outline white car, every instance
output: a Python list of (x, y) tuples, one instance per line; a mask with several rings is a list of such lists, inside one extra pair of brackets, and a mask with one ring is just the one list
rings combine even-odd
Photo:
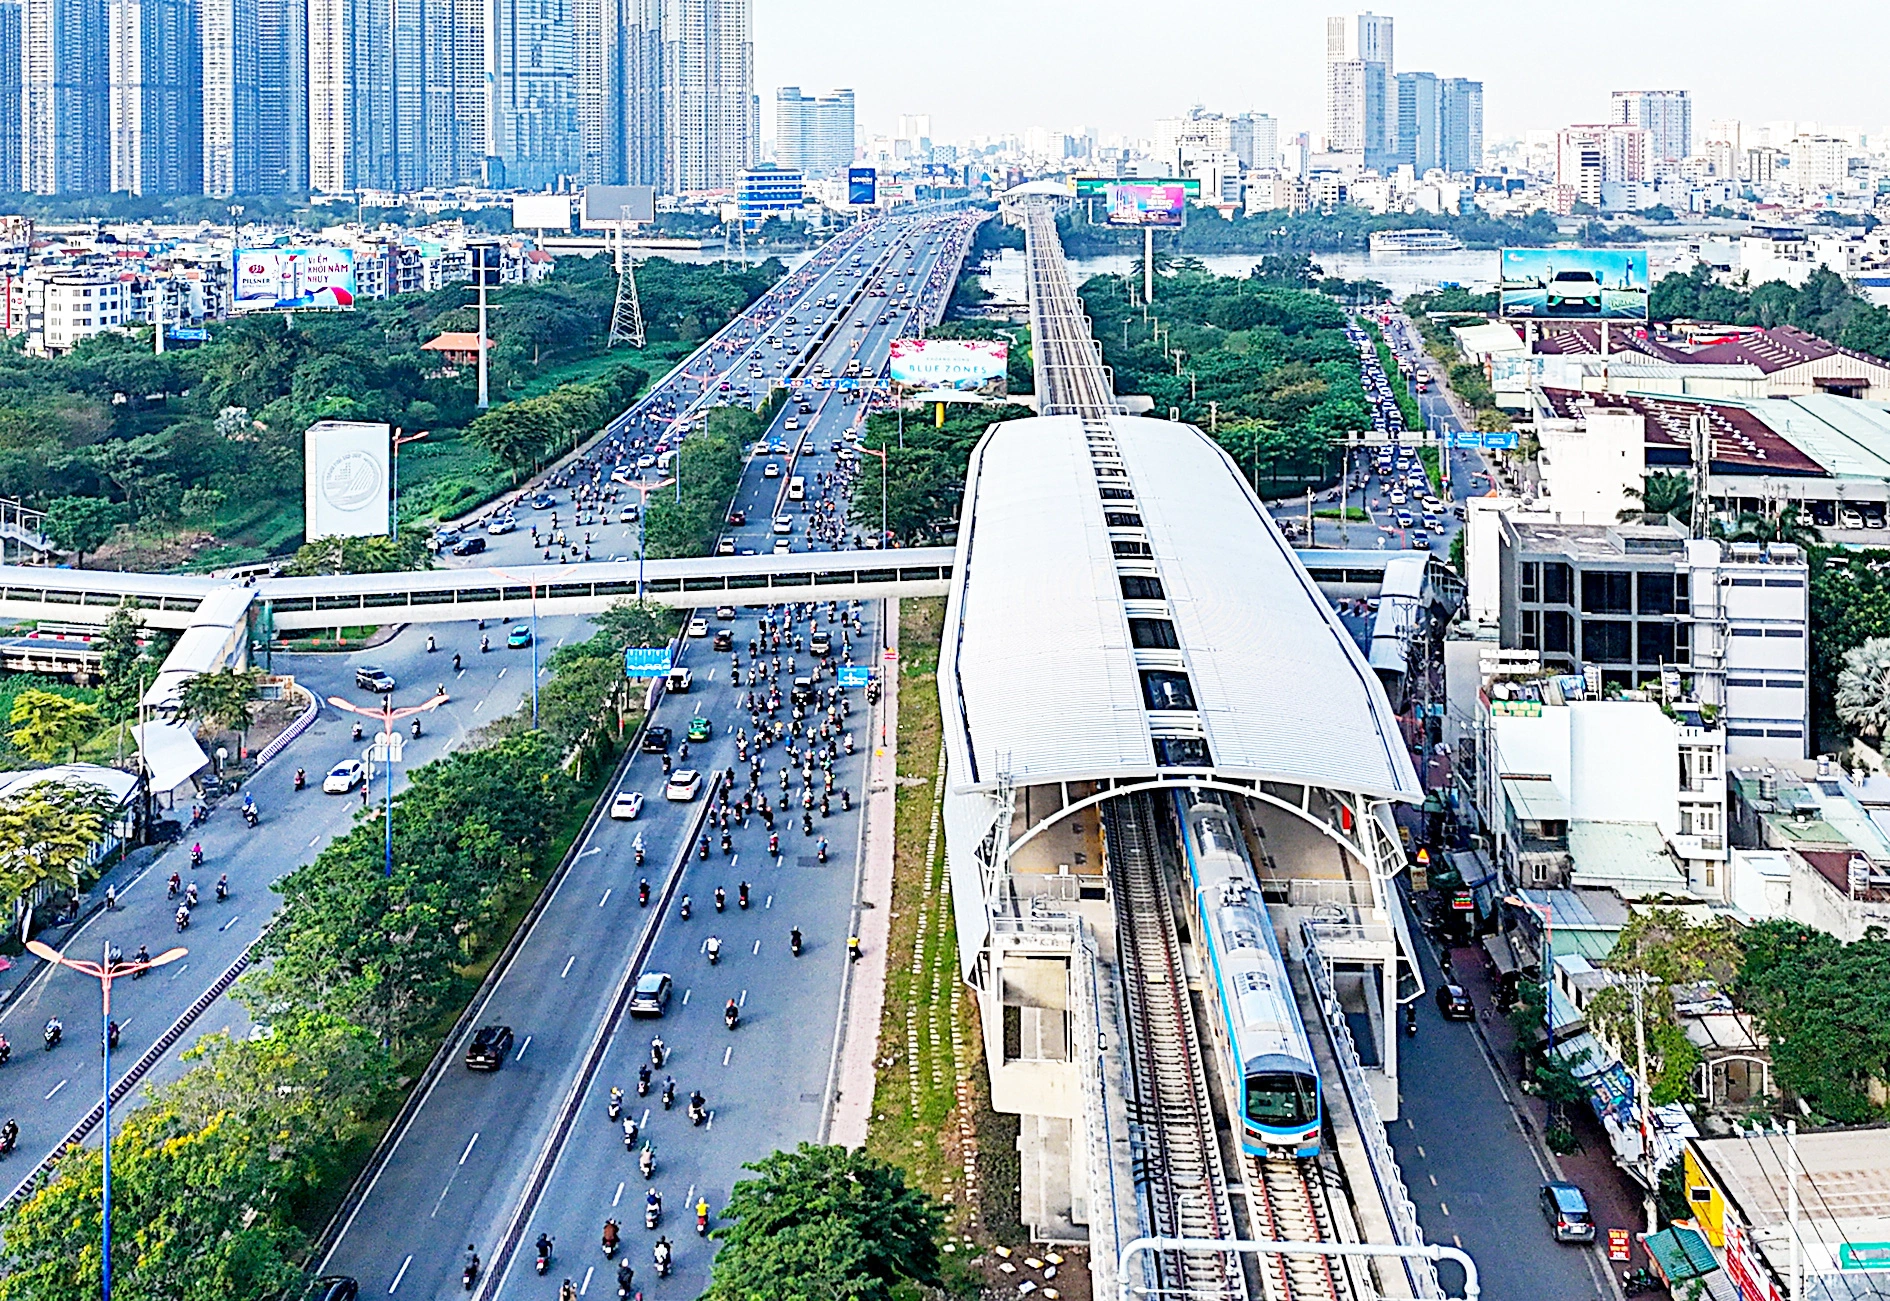
[(634, 820), (638, 818), (643, 808), (645, 797), (641, 791), (620, 791), (614, 798), (608, 815), (613, 819), (622, 820)]
[(508, 534), (516, 530), (517, 526), (516, 520), (510, 515), (496, 517), (486, 527), (487, 534), (496, 536)]
[(771, 479), (779, 478), (781, 474), (781, 470), (779, 464), (772, 462), (768, 462), (764, 468), (764, 478)]
[(368, 779), (368, 771), (366, 766), (361, 760), (348, 760), (334, 766), (323, 779), (323, 793), (338, 794), (347, 794)]
[(690, 802), (697, 798), (702, 786), (702, 775), (697, 769), (677, 769), (671, 773), (665, 787), (665, 799), (674, 802)]
[(785, 538), (778, 538), (774, 544), (773, 553), (777, 555), (792, 553), (792, 545), (789, 539)]
[(687, 630), (688, 637), (701, 637), (707, 635), (708, 630), (706, 620), (700, 616), (690, 619)]
[(793, 519), (788, 516), (776, 516), (773, 521), (773, 532), (778, 535), (784, 535), (791, 534), (793, 527)]

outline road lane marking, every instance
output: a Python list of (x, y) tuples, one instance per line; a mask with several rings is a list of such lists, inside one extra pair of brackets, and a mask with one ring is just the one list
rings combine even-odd
[(515, 1062), (522, 1060), (526, 1050), (532, 1041), (532, 1036), (527, 1034), (514, 1058)]
[(732, 1055), (732, 1045), (725, 1047), (725, 1054), (723, 1063), (725, 1067), (729, 1065)]
[(507, 668), (502, 667), (497, 676), (501, 679), (504, 677), (507, 671)]
[(1440, 1201), (1439, 1205), (1444, 1215), (1448, 1217), (1450, 1213), (1447, 1203)]
[(606, 888), (598, 906), (601, 908), (605, 905), (612, 892), (613, 888)]
[(712, 1129), (714, 1116), (714, 1111), (712, 1110), (707, 1113), (707, 1118), (705, 1122), (705, 1128)]
[(646, 1106), (639, 1121), (639, 1128), (646, 1128), (649, 1122), (651, 1113), (651, 1109)]
[(737, 1001), (739, 1008), (745, 1009), (746, 996), (748, 991), (743, 989)]
[(473, 712), (478, 712), (485, 702), (482, 699), (475, 704)]
[(764, 909), (771, 909), (773, 896), (769, 893), (764, 903)]
[(1437, 1181), (1434, 1175), (1429, 1175), (1430, 1181), (1433, 1187), (1437, 1187)]
[(691, 991), (686, 988), (682, 1001), (683, 1005), (687, 1006)]
[(758, 938), (754, 943), (754, 947), (752, 951), (754, 955), (758, 955), (761, 946), (761, 942)]
[(475, 1131), (472, 1135), (457, 1164), (462, 1167), (470, 1155), (480, 1136), (479, 1132)]
[(617, 1187), (615, 1195), (611, 1204), (613, 1208), (619, 1204), (625, 1188), (625, 1183), (620, 1181)]
[(183, 974), (188, 968), (189, 964), (187, 962), (179, 964), (170, 979), (174, 981)]
[(579, 1295), (586, 1295), (593, 1277), (595, 1266), (587, 1268), (583, 1282), (579, 1290)]
[(580, 852), (576, 857), (580, 859), (603, 852), (601, 847), (594, 847)]
[(573, 954), (568, 959), (561, 973), (560, 979), (566, 978), (575, 960), (575, 955)]
[(63, 1078), (51, 1091), (44, 1096), (44, 1100), (49, 1100), (61, 1090), (65, 1087), (69, 1080)]
[(320, 836), (317, 836), (309, 842), (309, 847), (313, 847), (320, 843)]
[(241, 918), (242, 914), (239, 913), (231, 918), (230, 920), (218, 928), (219, 933), (226, 932)]
[(1422, 1145), (1418, 1145), (1415, 1150), (1421, 1159), (1428, 1159), (1424, 1148)]
[(399, 1286), (413, 1259), (413, 1254), (408, 1254), (389, 1287), (388, 1291), (390, 1295), (396, 1291)]

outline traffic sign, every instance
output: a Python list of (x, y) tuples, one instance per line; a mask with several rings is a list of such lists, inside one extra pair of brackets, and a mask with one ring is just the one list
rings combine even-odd
[(1631, 1238), (1629, 1230), (1622, 1228), (1609, 1228), (1608, 1233), (1608, 1257), (1611, 1262), (1627, 1262), (1631, 1260)]
[(404, 743), (404, 736), (398, 732), (377, 734), (372, 744), (364, 754), (366, 762), (375, 763), (401, 762)]
[(883, 653), (883, 659), (887, 662), (896, 662), (899, 656), (897, 648), (889, 647)]
[(871, 670), (866, 666), (845, 665), (838, 668), (838, 685), (843, 688), (865, 687), (871, 681)]
[(649, 678), (666, 676), (671, 666), (671, 652), (668, 646), (658, 647), (636, 647), (626, 648), (624, 653), (625, 673), (626, 678)]

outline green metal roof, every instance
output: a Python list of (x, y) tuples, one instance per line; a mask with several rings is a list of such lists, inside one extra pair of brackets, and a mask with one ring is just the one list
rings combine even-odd
[(1645, 1240), (1646, 1249), (1670, 1284), (1682, 1283), (1718, 1270), (1719, 1265), (1703, 1235), (1696, 1230), (1685, 1226), (1675, 1226), (1649, 1236)]

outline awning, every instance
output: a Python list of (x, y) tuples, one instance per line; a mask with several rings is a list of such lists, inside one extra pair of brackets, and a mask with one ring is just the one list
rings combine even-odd
[(1508, 942), (1502, 935), (1490, 935), (1483, 938), (1482, 945), (1499, 975), (1509, 975), (1515, 973), (1518, 969)]
[(1720, 1267), (1704, 1236), (1696, 1230), (1685, 1226), (1675, 1226), (1645, 1237), (1644, 1244), (1660, 1273), (1670, 1285), (1683, 1283), (1715, 1271)]
[(166, 792), (174, 789), (209, 765), (209, 760), (197, 742), (191, 728), (182, 724), (153, 722), (134, 727), (132, 731), (149, 774), (149, 785), (152, 792)]

